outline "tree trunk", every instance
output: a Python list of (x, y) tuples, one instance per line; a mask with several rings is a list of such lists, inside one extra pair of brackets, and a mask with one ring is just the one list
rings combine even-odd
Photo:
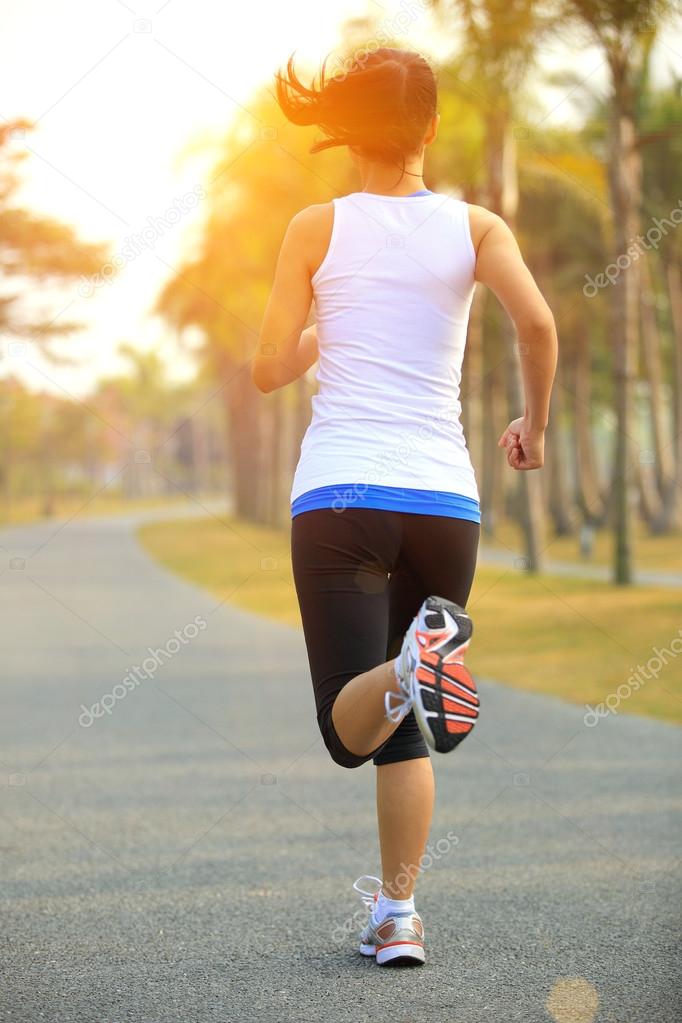
[(665, 499), (670, 488), (674, 486), (674, 460), (670, 445), (669, 431), (666, 427), (659, 332), (656, 316), (656, 297), (647, 260), (654, 257), (649, 256), (641, 261), (640, 271), (642, 276), (641, 311), (641, 332), (643, 359), (647, 380), (653, 444), (654, 485), (655, 489), (653, 508), (646, 504), (645, 511), (654, 512), (645, 516), (653, 533), (665, 532)]
[(573, 365), (573, 411), (575, 434), (576, 477), (578, 502), (585, 522), (588, 526), (598, 526), (603, 524), (606, 513), (606, 505), (599, 482), (593, 443), (591, 417), (591, 365), (589, 339), (586, 324), (580, 323), (575, 336), (575, 355)]
[(563, 367), (559, 364), (551, 400), (550, 418), (547, 432), (548, 436), (548, 456), (549, 487), (548, 502), (556, 536), (568, 536), (575, 534), (575, 515), (573, 502), (567, 474), (567, 467), (562, 442), (562, 425), (564, 417), (564, 393), (562, 387)]
[(233, 377), (223, 391), (229, 426), (229, 447), (231, 462), (233, 509), (236, 516), (254, 522), (262, 521), (262, 501), (263, 477), (262, 472), (263, 434), (260, 395), (250, 378), (249, 367), (247, 363)]
[[(545, 527), (543, 480), (541, 473), (537, 471), (517, 471), (518, 516), (524, 540), (525, 569), (532, 574), (542, 571), (542, 552), (544, 547)], [(510, 338), (508, 349), (508, 396), (511, 415), (516, 417), (524, 407), (523, 387), (520, 364), (516, 346)]]
[(518, 206), (518, 190), (516, 144), (511, 129), (511, 117), (505, 106), (501, 103), (498, 108), (489, 112), (486, 121), (487, 180), (487, 199), (489, 207), (504, 218), (513, 229)]
[[(550, 413), (547, 431), (547, 448), (546, 452), (547, 472), (539, 474), (543, 480), (542, 495), (542, 505), (548, 509), (553, 521), (555, 536), (569, 536), (575, 533), (577, 515), (571, 487), (569, 481), (569, 464), (563, 441), (563, 430), (565, 417), (564, 354), (560, 351), (551, 398)], [(550, 306), (554, 308), (555, 302), (553, 287), (552, 267), (547, 257), (543, 257), (538, 267), (538, 278), (542, 284), (544, 293)]]
[(283, 401), (284, 397), (282, 390), (278, 389), (270, 397), (271, 411), (271, 433), (269, 446), (271, 454), (270, 465), (270, 510), (269, 519), (272, 526), (277, 527), (282, 525), (284, 516), (283, 489), (283, 459), (285, 438), (284, 431), (285, 426)]
[[(515, 142), (511, 130), (510, 117), (506, 107), (502, 105), (487, 117), (488, 202), (492, 210), (502, 216), (514, 231), (518, 202), (518, 190)], [(543, 545), (544, 523), (544, 509), (541, 477), (536, 471), (522, 472), (518, 474), (520, 522), (523, 533), (527, 570), (534, 573), (541, 570), (540, 558)], [(521, 414), (524, 407), (523, 390), (517, 346), (510, 343), (508, 363), (509, 404), (512, 418)]]
[[(633, 413), (634, 383), (638, 345), (639, 267), (637, 259), (632, 259), (627, 267), (621, 270), (611, 289), (613, 344), (617, 426), (612, 490), (614, 525), (614, 582), (622, 586), (632, 582), (632, 524), (633, 454), (631, 437), (634, 421)], [(612, 90), (609, 130), (609, 183), (614, 225), (615, 263), (627, 254), (629, 245), (638, 233), (638, 214), (640, 203), (641, 160), (637, 145), (632, 96), (628, 81), (627, 56), (622, 61), (618, 54), (610, 59)]]
[(673, 376), (672, 384), (673, 402), (673, 418), (672, 469), (670, 483), (664, 493), (661, 531), (682, 531), (682, 272), (679, 265), (671, 262), (667, 267), (666, 272), (672, 329), (672, 354)]
[(190, 469), (190, 476), (194, 492), (200, 494), (208, 491), (210, 487), (209, 457), (207, 423), (205, 417), (200, 413), (189, 419), (191, 453), (192, 463)]
[(641, 518), (654, 532), (655, 523), (661, 519), (663, 511), (663, 506), (657, 482), (653, 461), (649, 463), (638, 460), (635, 465), (635, 474), (640, 502)]
[(503, 515), (504, 509), (504, 466), (503, 455), (498, 446), (498, 440), (502, 430), (499, 410), (505, 408), (505, 398), (502, 374), (500, 365), (494, 365), (486, 372), (483, 382), (484, 405), (487, 410), (483, 425), (482, 466), (480, 486), (481, 508), (481, 525), (484, 533), (493, 536)]
[(10, 522), (12, 513), (12, 490), (14, 457), (12, 427), (12, 408), (11, 399), (8, 399), (9, 408), (2, 461), (0, 465), (0, 485), (3, 501), (3, 517), (6, 522)]

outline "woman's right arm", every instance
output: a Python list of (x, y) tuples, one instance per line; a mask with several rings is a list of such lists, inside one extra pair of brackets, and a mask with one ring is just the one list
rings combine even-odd
[(544, 435), (548, 420), (551, 391), (557, 364), (557, 334), (553, 315), (524, 261), (513, 233), (502, 218), (481, 207), (469, 205), (471, 234), (476, 254), (475, 279), (489, 287), (503, 305), (516, 327), (525, 397), (525, 413), (511, 422), (500, 438), (499, 446), (506, 448), (508, 462), (516, 470), (540, 468), (544, 460)]

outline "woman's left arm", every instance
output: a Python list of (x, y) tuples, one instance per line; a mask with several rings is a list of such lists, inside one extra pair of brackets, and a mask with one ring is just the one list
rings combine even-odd
[(318, 358), (316, 329), (314, 325), (304, 330), (312, 302), (312, 291), (310, 269), (307, 255), (310, 226), (309, 210), (303, 210), (292, 219), (287, 230), (279, 255), (272, 289), (260, 331), (258, 347), (252, 363), (251, 373), (253, 381), (260, 390), (266, 393), (286, 385), (304, 374)]

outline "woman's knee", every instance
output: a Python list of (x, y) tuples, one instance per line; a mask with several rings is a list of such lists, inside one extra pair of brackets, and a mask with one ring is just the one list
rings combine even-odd
[(419, 727), (413, 711), (411, 711), (401, 722), (385, 744), (374, 754), (373, 763), (377, 766), (419, 758), (429, 757), (429, 751), (423, 735)]
[(371, 752), (364, 756), (355, 754), (346, 748), (339, 737), (332, 720), (331, 707), (328, 711), (318, 716), (318, 724), (326, 747), (333, 761), (340, 766), (350, 769), (358, 767), (370, 760), (376, 751)]

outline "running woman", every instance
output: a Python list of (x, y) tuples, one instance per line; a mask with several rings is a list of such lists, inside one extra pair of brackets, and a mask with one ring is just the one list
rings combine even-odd
[[(292, 219), (284, 239), (252, 369), (254, 383), (265, 393), (290, 383), (319, 361), (312, 419), (304, 438), (291, 492), (293, 568), (321, 733), (332, 759), (350, 769), (372, 760), (375, 766), (382, 879), (362, 877), (355, 884), (371, 912), (360, 938), (360, 951), (382, 965), (424, 962), (424, 926), (414, 907), (414, 885), (429, 833), (435, 792), (429, 749), (447, 754), (471, 732), (480, 711), (476, 685), (462, 662), (473, 628), (465, 609), (475, 569), (480, 519), (477, 485), (459, 419), (459, 387), (469, 313), (476, 281), (489, 286), (513, 320), (518, 335), (526, 410), (506, 428), (499, 441), (513, 470), (541, 468), (556, 354), (555, 322), (504, 220), (484, 208), (426, 189), (423, 179), (424, 150), (435, 140), (439, 122), (436, 80), (430, 64), (418, 53), (382, 48), (351, 64), (346, 73), (304, 85), (291, 61), (276, 77), (277, 99), (287, 118), (297, 125), (317, 125), (324, 136), (311, 151), (346, 145), (359, 173), (361, 190), (303, 210)], [(314, 300), (317, 323), (305, 327)]]

